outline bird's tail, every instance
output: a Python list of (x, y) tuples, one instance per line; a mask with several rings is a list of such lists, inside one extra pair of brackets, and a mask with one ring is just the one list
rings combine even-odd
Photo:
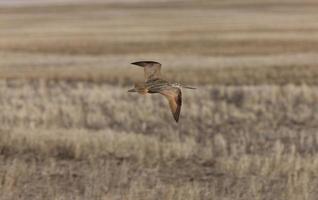
[(136, 87), (127, 91), (130, 92), (137, 92), (141, 94), (145, 94), (149, 91), (148, 90), (144, 83), (136, 83), (135, 86)]

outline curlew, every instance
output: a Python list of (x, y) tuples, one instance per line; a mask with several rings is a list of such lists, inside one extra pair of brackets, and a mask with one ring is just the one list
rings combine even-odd
[(170, 108), (174, 118), (176, 122), (178, 122), (181, 109), (182, 101), (182, 95), (181, 88), (194, 89), (193, 87), (185, 86), (178, 83), (171, 83), (161, 78), (160, 70), (161, 68), (161, 64), (157, 62), (151, 61), (141, 61), (132, 63), (130, 63), (144, 68), (145, 82), (141, 83), (136, 83), (133, 89), (128, 90), (128, 92), (137, 92), (141, 94), (154, 93), (159, 93), (166, 97), (169, 103)]

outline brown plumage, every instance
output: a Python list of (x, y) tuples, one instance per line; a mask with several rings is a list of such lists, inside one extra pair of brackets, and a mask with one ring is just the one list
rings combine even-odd
[(141, 61), (132, 63), (131, 64), (144, 67), (145, 83), (136, 83), (134, 88), (127, 91), (130, 92), (137, 92), (141, 94), (154, 93), (159, 93), (166, 97), (169, 103), (170, 108), (174, 118), (176, 122), (178, 122), (180, 114), (182, 102), (182, 98), (181, 87), (190, 89), (194, 89), (196, 88), (186, 86), (176, 83), (170, 83), (166, 80), (162, 79), (160, 74), (161, 64), (157, 62), (151, 61)]
[(171, 111), (176, 122), (178, 122), (181, 109), (182, 103), (182, 94), (180, 89), (178, 88), (171, 87), (171, 88), (161, 91), (160, 94), (164, 95), (168, 100)]

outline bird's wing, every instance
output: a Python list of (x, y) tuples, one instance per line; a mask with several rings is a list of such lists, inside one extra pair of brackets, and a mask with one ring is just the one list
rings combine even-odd
[(180, 89), (176, 87), (169, 87), (169, 88), (162, 91), (159, 93), (163, 95), (168, 99), (171, 111), (176, 122), (178, 122), (181, 109), (182, 101), (182, 94)]
[(141, 61), (132, 63), (131, 64), (137, 65), (143, 67), (144, 67), (145, 81), (151, 80), (153, 79), (160, 78), (160, 74), (161, 64), (157, 62), (151, 61)]

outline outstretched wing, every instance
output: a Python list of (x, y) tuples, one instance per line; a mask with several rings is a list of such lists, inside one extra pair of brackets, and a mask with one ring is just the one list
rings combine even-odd
[(176, 87), (169, 87), (169, 88), (162, 91), (159, 93), (163, 95), (168, 99), (171, 111), (176, 122), (178, 122), (181, 109), (182, 101), (182, 94), (180, 89)]
[(146, 81), (153, 79), (160, 78), (160, 74), (161, 64), (157, 62), (153, 61), (138, 61), (140, 62), (135, 62), (130, 64), (137, 65), (143, 67), (144, 67), (145, 78), (145, 82)]

